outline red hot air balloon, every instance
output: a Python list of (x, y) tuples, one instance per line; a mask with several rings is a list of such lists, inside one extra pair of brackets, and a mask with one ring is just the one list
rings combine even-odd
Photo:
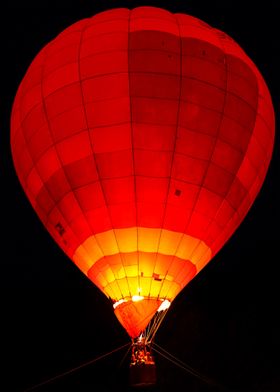
[(29, 200), (46, 228), (66, 254), (113, 303), (115, 314), (131, 338), (139, 338), (155, 314), (162, 314), (176, 296), (217, 253), (243, 220), (260, 189), (265, 177), (271, 157), (274, 139), (274, 113), (269, 91), (258, 69), (239, 46), (224, 33), (189, 15), (171, 13), (160, 8), (140, 7), (133, 9), (113, 9), (78, 22), (66, 29), (41, 50), (30, 66), (18, 90), (13, 107), (11, 123), (11, 145), (16, 172)]

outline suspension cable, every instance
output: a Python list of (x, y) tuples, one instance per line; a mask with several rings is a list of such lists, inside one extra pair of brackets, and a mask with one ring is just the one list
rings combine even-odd
[(146, 340), (149, 342), (152, 342), (156, 333), (160, 326), (167, 312), (167, 310), (163, 310), (155, 315), (149, 324), (147, 328)]
[(206, 383), (216, 387), (224, 391), (229, 391), (228, 387), (225, 386), (220, 384), (213, 380), (203, 375), (182, 361), (157, 344), (154, 342), (153, 346), (153, 350), (166, 359), (173, 363), (173, 364), (189, 373), (205, 382)]
[(166, 350), (157, 344), (155, 342), (154, 344), (157, 348), (161, 350), (167, 355), (175, 361), (181, 364), (181, 366), (185, 367), (186, 368), (194, 375), (199, 375), (199, 373), (194, 369), (185, 363), (181, 360), (170, 353)]
[(165, 311), (158, 313), (155, 318), (153, 326), (150, 331), (149, 336), (147, 338), (148, 342), (150, 340), (152, 342), (156, 333), (160, 326), (166, 314), (166, 311)]
[(63, 373), (57, 375), (44, 381), (26, 389), (22, 392), (27, 392), (32, 391), (52, 382), (57, 380), (68, 375), (77, 371), (78, 370), (94, 363), (124, 348), (132, 344), (129, 342), (107, 353), (103, 354), (98, 357), (91, 360), (71, 369)]
[(132, 345), (132, 343), (129, 343), (129, 345), (128, 349), (125, 353), (119, 364), (118, 369), (120, 369), (124, 362), (127, 356), (131, 349)]

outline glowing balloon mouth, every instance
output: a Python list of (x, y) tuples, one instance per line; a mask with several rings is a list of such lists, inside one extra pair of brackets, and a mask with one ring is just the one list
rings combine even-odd
[(119, 300), (113, 304), (115, 315), (127, 331), (131, 338), (138, 338), (143, 332), (148, 341), (150, 335), (153, 335), (153, 330), (157, 329), (171, 304), (171, 301), (163, 298), (135, 295)]
[[(165, 299), (160, 299), (158, 300), (162, 301), (160, 305), (157, 310), (157, 312), (160, 312), (166, 310), (170, 307), (171, 303), (169, 300)], [(136, 295), (135, 295), (131, 297), (131, 301), (134, 302), (139, 302), (144, 300), (145, 298), (144, 296)], [(129, 301), (129, 299), (121, 299), (113, 304), (113, 308), (115, 309), (120, 305), (124, 303)]]

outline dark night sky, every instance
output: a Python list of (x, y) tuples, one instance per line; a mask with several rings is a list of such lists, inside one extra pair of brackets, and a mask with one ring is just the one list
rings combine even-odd
[[(279, 25), (280, 3), (270, 0), (264, 2), (246, 1), (193, 1), (96, 1), (92, 0), (60, 1), (25, 1), (17, 3), (11, 0), (1, 11), (1, 73), (0, 114), (1, 136), (0, 146), (1, 206), (1, 322), (2, 326), (1, 359), (4, 366), (0, 387), (3, 392), (21, 392), (35, 384), (68, 370), (129, 342), (128, 337), (113, 314), (110, 303), (60, 250), (43, 227), (21, 189), (12, 164), (9, 142), (9, 122), (12, 103), (18, 86), (30, 63), (40, 49), (66, 27), (78, 20), (110, 8), (125, 7), (132, 8), (139, 5), (156, 5), (175, 12), (184, 12), (200, 18), (211, 25), (224, 31), (237, 41), (257, 65), (264, 77), (271, 92), (276, 114), (276, 125), (279, 121), (280, 81), (280, 29)], [(276, 183), (279, 176), (280, 139), (277, 134), (273, 157), (264, 185), (248, 215), (234, 235), (211, 262), (176, 298), (157, 335), (157, 343), (204, 375), (226, 386), (233, 392), (280, 392), (280, 337), (279, 304), (280, 300), (279, 269), (279, 188)], [(110, 357), (37, 390), (50, 392), (66, 390), (70, 392), (128, 390), (128, 356), (121, 364), (125, 349)], [(159, 382), (153, 392), (166, 391), (211, 392), (218, 389), (183, 371), (161, 357), (157, 356)]]

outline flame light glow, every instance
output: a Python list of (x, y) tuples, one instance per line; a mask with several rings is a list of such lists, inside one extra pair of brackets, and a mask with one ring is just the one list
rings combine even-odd
[(166, 310), (170, 307), (171, 303), (169, 300), (164, 300), (160, 306), (159, 307), (157, 311), (158, 312), (160, 312)]

